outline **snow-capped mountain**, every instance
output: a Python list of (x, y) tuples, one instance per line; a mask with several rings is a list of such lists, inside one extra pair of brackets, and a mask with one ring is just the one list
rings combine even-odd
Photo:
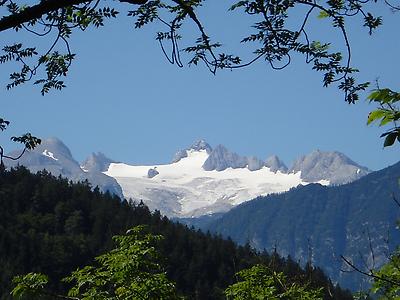
[(261, 195), (284, 192), (300, 184), (305, 185), (312, 182), (326, 185), (331, 184), (339, 184), (355, 180), (370, 172), (367, 168), (361, 167), (341, 153), (316, 151), (297, 160), (290, 169), (275, 155), (270, 157), (265, 161), (253, 156), (247, 157), (231, 152), (221, 144), (213, 148), (202, 139), (191, 146), (176, 153), (171, 163), (160, 165), (136, 166), (117, 162), (108, 158), (103, 153), (92, 153), (81, 165), (74, 159), (69, 149), (59, 140), (55, 138), (45, 139), (35, 150), (27, 152), (19, 161), (5, 161), (6, 166), (24, 165), (33, 172), (45, 169), (57, 176), (60, 175), (74, 181), (88, 180), (93, 186), (99, 186), (101, 190), (110, 192), (137, 201), (141, 200), (153, 210), (158, 209), (161, 213), (171, 217), (189, 217), (227, 211), (232, 207)]
[[(120, 163), (118, 164), (112, 163), (105, 174), (115, 178), (121, 186), (125, 197), (143, 201), (151, 209), (157, 209), (169, 216), (194, 216), (229, 210), (233, 206), (262, 194), (281, 192), (301, 183), (300, 174), (293, 174), (273, 173), (266, 167), (256, 171), (251, 171), (246, 168), (231, 168), (220, 171), (215, 170), (207, 171), (203, 167), (209, 156), (205, 150), (187, 150), (187, 156), (172, 164), (149, 166), (133, 166)], [(157, 170), (157, 175), (149, 177), (149, 170)]]
[(268, 157), (265, 162), (265, 166), (270, 168), (271, 171), (275, 172), (280, 171), (284, 173), (285, 173), (289, 170), (288, 169), (284, 162), (280, 160), (278, 156), (274, 155)]
[(108, 168), (111, 163), (117, 162), (111, 159), (110, 159), (100, 152), (96, 152), (98, 153), (92, 153), (81, 165), (81, 169), (86, 172), (103, 172), (107, 171)]
[[(87, 159), (84, 171), (77, 161), (72, 156), (71, 152), (63, 142), (56, 138), (43, 139), (41, 144), (31, 151), (27, 151), (18, 161), (5, 160), (5, 165), (8, 167), (14, 167), (18, 165), (22, 165), (26, 167), (32, 172), (34, 173), (45, 169), (56, 176), (60, 175), (75, 182), (87, 180), (94, 186), (98, 186), (103, 191), (108, 191), (119, 196), (123, 197), (122, 190), (120, 186), (115, 179), (102, 173), (103, 169), (99, 168), (98, 158), (96, 163), (96, 159)], [(13, 157), (18, 156), (20, 151), (14, 151), (9, 155)], [(106, 169), (111, 161), (110, 160), (100, 156), (103, 160), (104, 164), (107, 160)], [(94, 154), (90, 157), (99, 157), (99, 155)]]
[(289, 171), (294, 173), (301, 172), (301, 178), (309, 182), (320, 180), (322, 178), (329, 180), (330, 184), (334, 185), (345, 184), (360, 178), (366, 175), (371, 171), (366, 168), (361, 166), (356, 163), (343, 154), (338, 152), (324, 152), (317, 150), (296, 160)]
[[(254, 157), (244, 157), (231, 152), (222, 145), (219, 145), (213, 149), (205, 141), (201, 140), (185, 150), (178, 151), (171, 164), (144, 166), (135, 166), (122, 163), (111, 163), (105, 174), (115, 178), (122, 188), (125, 197), (143, 201), (151, 209), (157, 209), (167, 216), (176, 217), (198, 216), (212, 213), (228, 211), (232, 207), (261, 195), (283, 192), (300, 184), (305, 185), (311, 182), (315, 182), (328, 185), (332, 178), (337, 185), (338, 179), (345, 178), (351, 180), (351, 176), (356, 179), (370, 171), (356, 164), (349, 159), (337, 160), (337, 152), (320, 152), (313, 162), (320, 171), (319, 177), (317, 171), (310, 173), (307, 168), (309, 159), (300, 160), (291, 168), (292, 172), (287, 172), (287, 166), (276, 156), (272, 156), (264, 162)], [(347, 171), (355, 167), (359, 171), (352, 174)], [(346, 157), (340, 153), (338, 157)], [(314, 175), (310, 181), (310, 174)], [(343, 170), (346, 174), (340, 175)]]

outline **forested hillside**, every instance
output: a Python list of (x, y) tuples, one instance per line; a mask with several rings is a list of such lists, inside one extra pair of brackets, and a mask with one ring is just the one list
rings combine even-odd
[(95, 256), (112, 248), (111, 237), (139, 224), (147, 224), (152, 232), (165, 236), (160, 247), (164, 257), (168, 277), (176, 283), (179, 293), (191, 299), (224, 299), (223, 290), (235, 281), (234, 273), (256, 263), (263, 263), (279, 271), (284, 271), (292, 281), (303, 283), (311, 280), (311, 287), (324, 287), (325, 299), (352, 299), (351, 294), (333, 286), (320, 269), (309, 267), (304, 272), (294, 261), (282, 259), (276, 254), (258, 254), (248, 246), (238, 247), (231, 241), (190, 229), (183, 225), (171, 222), (157, 212), (152, 213), (142, 204), (134, 204), (122, 201), (118, 197), (102, 193), (96, 188), (93, 192), (87, 183), (73, 184), (64, 179), (54, 177), (48, 173), (42, 172), (34, 175), (22, 167), (8, 171), (2, 171), (0, 178), (0, 281), (1, 299), (9, 299), (10, 281), (13, 276), (30, 272), (41, 272), (49, 275), (51, 287), (62, 292), (68, 287), (56, 282), (80, 266), (91, 264)]
[(400, 162), (392, 166), (370, 174), (352, 183), (340, 186), (327, 187), (317, 184), (312, 184), (295, 188), (285, 193), (256, 198), (237, 207), (222, 216), (203, 218), (195, 221), (188, 219), (184, 221), (233, 239), (240, 244), (250, 243), (255, 248), (261, 250), (265, 249), (270, 250), (276, 248), (279, 253), (285, 256), (289, 255), (297, 261), (306, 263), (311, 255), (314, 264), (323, 268), (332, 279), (339, 281), (341, 285), (355, 290), (368, 288), (369, 284), (363, 281), (366, 277), (356, 272), (340, 272), (349, 268), (339, 256), (343, 255), (352, 261), (363, 270), (376, 269), (388, 260), (388, 256), (400, 243), (400, 235), (395, 226), (400, 217), (400, 208), (394, 198), (400, 199), (399, 181), (400, 175)]

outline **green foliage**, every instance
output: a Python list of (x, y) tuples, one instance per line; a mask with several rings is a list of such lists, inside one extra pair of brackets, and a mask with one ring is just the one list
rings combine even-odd
[(22, 143), (25, 147), (27, 149), (31, 150), (41, 143), (41, 139), (38, 138), (33, 136), (29, 133), (27, 133), (23, 135), (18, 137), (13, 136), (11, 139), (13, 142)]
[(2, 118), (0, 118), (0, 130), (2, 131), (6, 130), (7, 126), (11, 123), (9, 121), (5, 120)]
[(95, 258), (97, 265), (84, 267), (73, 272), (70, 276), (63, 279), (63, 281), (75, 284), (69, 290), (67, 296), (57, 295), (44, 289), (45, 285), (49, 282), (46, 275), (35, 273), (30, 273), (24, 276), (16, 276), (13, 281), (15, 286), (11, 293), (16, 298), (28, 297), (28, 299), (42, 299), (48, 295), (52, 295), (56, 298), (79, 299), (102, 299), (106, 300), (119, 299), (136, 299), (140, 300), (151, 299), (157, 300), (168, 299), (178, 299), (175, 290), (174, 284), (168, 279), (159, 262), (160, 257), (155, 245), (162, 237), (146, 233), (144, 226), (138, 226), (129, 230), (126, 235), (116, 236), (113, 238), (117, 245), (117, 248)]
[(380, 126), (392, 125), (389, 129), (380, 136), (385, 138), (384, 147), (391, 146), (395, 143), (396, 139), (400, 143), (400, 128), (398, 124), (400, 117), (400, 110), (398, 106), (400, 99), (400, 93), (395, 92), (387, 88), (384, 89), (377, 89), (370, 93), (368, 97), (368, 101), (378, 104), (379, 108), (371, 112), (368, 116), (367, 124), (378, 123), (379, 127)]
[[(31, 133), (26, 133), (22, 135), (17, 137), (18, 136), (13, 136), (9, 139), (14, 142), (21, 143), (24, 145), (24, 148), (19, 155), (15, 156), (10, 156), (5, 154), (4, 148), (0, 145), (0, 171), (3, 171), (4, 167), (4, 163), (3, 162), (4, 158), (10, 159), (13, 160), (17, 160), (23, 155), (26, 150), (31, 150), (41, 143), (41, 139), (31, 135)], [(5, 131), (9, 125), (11, 123), (10, 122), (2, 118), (0, 118), (0, 132)]]
[[(67, 76), (68, 70), (75, 56), (70, 50), (68, 41), (74, 29), (78, 29), (84, 31), (90, 26), (98, 27), (103, 26), (105, 19), (117, 18), (118, 13), (115, 9), (107, 6), (98, 7), (99, 3), (94, 3), (94, 1), (74, 1), (76, 5), (71, 5), (67, 0), (64, 4), (44, 3), (44, 2), (31, 6), (18, 4), (13, 1), (0, 1), (0, 7), (4, 6), (9, 14), (0, 21), (1, 25), (1, 31), (12, 27), (16, 31), (24, 30), (34, 35), (43, 37), (49, 35), (53, 31), (57, 31), (57, 34), (51, 43), (48, 49), (45, 53), (39, 53), (35, 47), (24, 47), (22, 43), (18, 43), (4, 46), (2, 50), (4, 54), (0, 56), (0, 64), (11, 62), (17, 62), (20, 66), (20, 71), (12, 72), (9, 77), (10, 82), (7, 86), (7, 90), (29, 81), (40, 74), (41, 69), (45, 72), (44, 76), (34, 81), (34, 84), (41, 85), (41, 92), (43, 95), (47, 93), (52, 89), (60, 90), (65, 87), (64, 81), (58, 78)], [(65, 53), (59, 53), (59, 51), (55, 50), (60, 43), (65, 44)], [(37, 11), (43, 11), (43, 15), (37, 15)]]
[(67, 282), (75, 282), (74, 286), (68, 291), (68, 296), (77, 297), (84, 299), (158, 299), (177, 299), (174, 284), (167, 277), (160, 263), (160, 256), (156, 248), (156, 243), (160, 241), (161, 236), (144, 233), (145, 229), (142, 225), (129, 230), (126, 235), (115, 236), (113, 239), (117, 244), (116, 248), (96, 258), (98, 265), (97, 267), (88, 266), (73, 272), (72, 275), (64, 279)]
[(265, 299), (276, 300), (280, 299), (295, 300), (322, 300), (322, 288), (314, 290), (308, 288), (297, 283), (292, 283), (288, 282), (287, 278), (282, 272), (278, 273), (262, 265), (256, 265), (249, 269), (246, 269), (239, 272), (237, 274), (242, 280), (232, 285), (225, 290), (225, 292), (227, 299), (240, 300), (261, 300)]
[[(220, 217), (198, 226), (204, 230), (208, 230), (228, 236), (240, 244), (244, 244), (249, 240), (254, 241), (258, 249), (273, 249), (277, 247), (281, 251), (297, 258), (298, 253), (303, 249), (301, 262), (306, 263), (308, 248), (312, 256), (312, 260), (315, 265), (322, 266), (332, 266), (329, 275), (333, 281), (338, 282), (343, 286), (356, 290), (363, 286), (367, 278), (356, 272), (339, 272), (342, 267), (340, 259), (332, 260), (332, 253), (340, 253), (350, 258), (355, 265), (367, 268), (374, 268), (371, 256), (371, 245), (378, 265), (378, 258), (386, 257), (387, 253), (391, 253), (400, 242), (400, 235), (393, 225), (399, 218), (399, 209), (396, 203), (392, 198), (392, 193), (398, 198), (400, 194), (399, 184), (400, 162), (393, 166), (372, 173), (350, 184), (330, 187), (313, 184), (293, 189), (289, 192), (261, 197), (245, 203)], [(334, 292), (334, 288), (323, 285), (317, 285), (313, 288), (324, 286), (324, 292)], [(355, 244), (349, 234), (361, 237)], [(285, 268), (274, 270), (288, 274)], [(327, 240), (333, 241), (327, 248), (326, 244)], [(345, 299), (343, 294), (336, 299)], [(315, 278), (321, 278), (322, 274), (317, 274)], [(373, 243), (369, 244), (369, 236)], [(386, 242), (388, 236), (391, 243)]]
[[(80, 270), (74, 277), (87, 276), (79, 280), (103, 280), (101, 274), (91, 273), (85, 266), (92, 265), (96, 270), (110, 271), (106, 265), (122, 263), (124, 252), (115, 250), (115, 256), (104, 256), (104, 261), (93, 262), (94, 257), (101, 257), (106, 253), (110, 254), (114, 246), (111, 236), (121, 235), (129, 241), (136, 233), (125, 234), (129, 228), (145, 223), (148, 230), (138, 236), (142, 243), (133, 249), (152, 249), (146, 253), (146, 257), (157, 263), (139, 272), (160, 273), (156, 279), (163, 283), (164, 274), (171, 281), (175, 282), (178, 293), (190, 299), (214, 300), (225, 299), (224, 290), (235, 281), (234, 273), (257, 264), (267, 265), (277, 272), (284, 272), (290, 281), (303, 283), (303, 278), (311, 278), (313, 288), (324, 287), (324, 291), (332, 291), (334, 297), (326, 293), (323, 299), (351, 300), (347, 292), (334, 287), (322, 272), (311, 270), (304, 270), (292, 260), (286, 260), (275, 254), (258, 253), (248, 246), (238, 246), (229, 239), (225, 240), (220, 237), (200, 232), (169, 220), (158, 212), (150, 212), (148, 208), (142, 204), (129, 203), (107, 193), (102, 195), (97, 188), (92, 191), (87, 183), (71, 184), (66, 179), (56, 178), (44, 171), (34, 175), (22, 167), (4, 172), (0, 177), (0, 269), (0, 300), (10, 300), (11, 280), (14, 276), (31, 272), (48, 275), (49, 280), (45, 291), (52, 291), (58, 295), (66, 295), (72, 284), (77, 287), (78, 281), (66, 282), (60, 281), (75, 271)], [(118, 280), (123, 283), (123, 271), (118, 277), (107, 281), (106, 285), (111, 285)], [(80, 287), (80, 292), (90, 292), (86, 289), (94, 287), (96, 282)], [(117, 241), (117, 248), (126, 249), (123, 241)], [(153, 253), (160, 253), (161, 259), (157, 258)], [(158, 268), (157, 264), (165, 266), (165, 270)], [(146, 240), (148, 232), (153, 237)], [(165, 238), (159, 239), (159, 234)]]
[(383, 300), (390, 299), (400, 299), (400, 251), (398, 248), (391, 256), (389, 262), (382, 266), (378, 271), (373, 273), (373, 277), (374, 281), (371, 289), (372, 293), (377, 294), (379, 298)]
[[(310, 1), (252, 1), (248, 0), (238, 2), (231, 7), (231, 10), (243, 9), (246, 14), (259, 16), (263, 21), (255, 23), (253, 27), (257, 30), (257, 32), (243, 39), (242, 42), (255, 42), (259, 43), (261, 47), (254, 50), (255, 57), (262, 57), (266, 59), (274, 69), (282, 69), (289, 65), (291, 61), (291, 53), (298, 53), (304, 55), (306, 59), (306, 63), (311, 63), (314, 70), (323, 73), (323, 82), (324, 86), (328, 86), (338, 81), (338, 88), (345, 92), (345, 100), (350, 103), (354, 103), (359, 98), (357, 94), (368, 86), (368, 82), (357, 84), (354, 78), (350, 75), (359, 71), (350, 66), (350, 49), (348, 41), (345, 22), (345, 18), (356, 15), (362, 10), (362, 5), (356, 9), (352, 8), (352, 3), (361, 1), (327, 1), (326, 5)], [(323, 43), (310, 39), (307, 30), (307, 26), (311, 13), (315, 10), (319, 10), (318, 18), (332, 18), (332, 26), (340, 29), (344, 42), (347, 47), (347, 51), (348, 61), (342, 62), (344, 54), (337, 52), (329, 52), (328, 47), (329, 43)], [(289, 15), (290, 11), (298, 7), (304, 7), (308, 11), (303, 20), (297, 28), (288, 25)], [(322, 44), (325, 47), (315, 47)], [(377, 23), (370, 21), (375, 25)]]
[[(188, 64), (197, 64), (202, 61), (212, 73), (216, 73), (217, 69), (229, 69), (246, 67), (258, 60), (264, 60), (274, 69), (281, 69), (288, 66), (294, 53), (303, 55), (307, 64), (311, 64), (313, 69), (323, 73), (323, 86), (335, 84), (343, 91), (347, 102), (353, 103), (359, 99), (358, 94), (368, 86), (368, 82), (357, 83), (354, 74), (359, 71), (351, 66), (351, 48), (347, 33), (349, 20), (359, 17), (362, 21), (361, 26), (367, 28), (369, 35), (383, 24), (382, 17), (375, 14), (375, 9), (378, 1), (372, 0), (311, 1), (289, 0), (270, 1), (262, 0), (242, 0), (231, 5), (230, 10), (241, 10), (255, 19), (253, 26), (256, 32), (242, 38), (241, 42), (256, 45), (251, 54), (245, 59), (238, 56), (221, 50), (222, 43), (211, 39), (197, 13), (197, 9), (205, 4), (206, 0), (118, 0), (122, 2), (137, 5), (127, 10), (126, 14), (134, 19), (136, 29), (151, 23), (157, 23), (161, 26), (155, 37), (169, 62), (182, 67), (181, 53), (189, 53)], [(0, 31), (12, 28), (17, 31), (24, 30), (39, 36), (46, 36), (52, 31), (57, 31), (57, 38), (51, 42), (48, 51), (39, 55), (35, 47), (25, 47), (20, 43), (5, 46), (3, 50), (4, 54), (0, 57), (0, 64), (12, 61), (20, 65), (21, 71), (11, 73), (9, 88), (25, 83), (40, 74), (39, 69), (44, 69), (46, 75), (34, 82), (42, 85), (42, 95), (53, 89), (62, 89), (65, 85), (61, 77), (65, 77), (75, 55), (70, 52), (69, 39), (75, 30), (86, 30), (89, 26), (99, 27), (104, 25), (106, 19), (116, 19), (120, 11), (110, 5), (102, 6), (103, 2), (74, 0), (73, 6), (69, 1), (52, 2), (42, 1), (35, 5), (19, 5), (10, 0), (5, 0), (0, 3), (9, 14), (0, 19)], [(312, 34), (310, 20), (316, 13), (318, 18), (331, 20), (332, 27), (337, 29), (342, 41), (344, 53), (325, 51), (313, 47), (313, 41), (319, 41)], [(182, 39), (182, 29), (189, 22), (198, 30), (184, 49), (180, 49), (178, 41)], [(60, 44), (65, 46), (65, 53), (61, 54), (54, 50)], [(171, 52), (167, 53), (164, 42), (170, 43)], [(385, 2), (390, 9), (399, 10), (395, 5)], [(296, 10), (296, 14), (291, 15), (292, 10)], [(329, 41), (320, 43), (328, 45)]]
[(22, 276), (18, 276), (14, 277), (13, 282), (15, 288), (11, 292), (12, 296), (18, 299), (24, 298), (29, 299), (36, 299), (34, 298), (40, 299), (45, 286), (48, 282), (48, 277), (45, 275), (37, 273), (29, 273)]

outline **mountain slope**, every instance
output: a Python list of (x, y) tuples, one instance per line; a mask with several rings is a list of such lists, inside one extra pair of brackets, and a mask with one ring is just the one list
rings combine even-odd
[(108, 168), (111, 163), (115, 163), (115, 161), (110, 159), (100, 152), (96, 153), (92, 153), (81, 165), (81, 169), (85, 171), (86, 172), (103, 172), (107, 171)]
[[(165, 236), (158, 245), (163, 257), (168, 278), (175, 282), (179, 292), (188, 300), (213, 300), (226, 299), (222, 291), (235, 280), (234, 273), (257, 263), (263, 263), (272, 267), (277, 271), (284, 271), (291, 280), (301, 284), (310, 280), (313, 288), (324, 287), (325, 299), (347, 300), (352, 298), (348, 292), (334, 287), (319, 269), (302, 270), (295, 262), (283, 259), (276, 255), (258, 254), (248, 247), (238, 247), (230, 240), (226, 240), (190, 229), (185, 226), (170, 221), (158, 212), (150, 212), (148, 208), (142, 204), (136, 204), (120, 201), (117, 197), (95, 191), (85, 184), (72, 184), (66, 180), (53, 177), (45, 172), (32, 174), (23, 167), (0, 173), (0, 300), (10, 300), (11, 277), (32, 272), (41, 272), (49, 275), (49, 289), (62, 294), (69, 285), (59, 284), (60, 279), (79, 267), (94, 264), (93, 258), (114, 247), (111, 236), (125, 233), (128, 229), (140, 224), (146, 224), (149, 232)], [(60, 299), (60, 297), (50, 296), (45, 299)]]
[(43, 143), (34, 150), (27, 153), (18, 161), (5, 161), (8, 166), (24, 165), (33, 172), (45, 169), (57, 176), (60, 175), (74, 181), (88, 180), (94, 186), (99, 186), (102, 191), (108, 191), (122, 197), (131, 198), (137, 201), (142, 201), (153, 210), (157, 209), (169, 217), (189, 217), (224, 212), (239, 204), (261, 195), (283, 192), (300, 184), (304, 185), (314, 182), (318, 182), (323, 184), (347, 182), (359, 178), (370, 171), (358, 165), (339, 152), (324, 152), (318, 151), (300, 159), (296, 163), (289, 171), (285, 164), (276, 156), (272, 156), (265, 161), (253, 156), (242, 156), (230, 151), (222, 145), (218, 145), (214, 149), (206, 142), (202, 140), (196, 142), (186, 149), (178, 151), (170, 164), (142, 166), (134, 166), (117, 162), (108, 158), (103, 153), (92, 153), (81, 165), (73, 158), (69, 149), (57, 138), (43, 139)]
[[(238, 204), (262, 194), (282, 192), (300, 184), (307, 184), (300, 179), (300, 173), (294, 174), (274, 173), (266, 167), (256, 171), (251, 171), (247, 168), (229, 168), (222, 171), (206, 171), (202, 167), (209, 157), (206, 150), (195, 151), (191, 149), (186, 151), (186, 156), (172, 164), (152, 166), (134, 166), (123, 164), (111, 164), (106, 174), (115, 178), (121, 186), (125, 197), (137, 200), (143, 200), (150, 209), (158, 209), (168, 216), (191, 216), (202, 215), (217, 212), (226, 211)], [(150, 169), (156, 169), (158, 174), (150, 179), (148, 175)]]
[[(307, 156), (297, 162), (290, 172), (282, 161), (276, 156), (272, 156), (264, 162), (255, 157), (244, 157), (230, 151), (222, 145), (218, 145), (214, 149), (202, 139), (186, 149), (178, 151), (171, 164), (143, 166), (136, 166), (119, 163), (111, 163), (105, 174), (115, 178), (122, 188), (125, 197), (143, 201), (152, 210), (157, 209), (169, 217), (191, 217), (224, 212), (239, 204), (261, 195), (283, 192), (297, 186), (316, 182), (327, 185), (332, 179), (336, 185), (344, 178), (346, 182), (356, 179), (368, 173), (368, 169), (360, 166), (353, 162), (344, 155), (337, 152), (323, 152), (317, 151), (318, 155)], [(357, 170), (350, 173), (349, 170)]]
[(308, 182), (314, 182), (323, 179), (329, 180), (330, 184), (336, 185), (351, 182), (364, 176), (371, 171), (366, 168), (361, 166), (354, 162), (343, 154), (336, 151), (332, 152), (324, 152), (317, 150), (296, 160), (289, 171), (294, 173), (301, 172), (301, 178)]
[[(209, 230), (230, 237), (235, 241), (243, 244), (247, 242), (258, 249), (270, 251), (276, 248), (281, 255), (289, 255), (297, 261), (304, 263), (311, 257), (313, 263), (323, 268), (333, 280), (337, 280), (345, 287), (358, 288), (362, 278), (356, 276), (340, 273), (340, 269), (345, 267), (339, 255), (344, 255), (350, 258), (359, 266), (364, 266), (365, 262), (360, 258), (360, 252), (370, 268), (375, 262), (375, 267), (382, 264), (393, 247), (400, 244), (399, 232), (395, 228), (395, 224), (400, 216), (400, 209), (392, 198), (394, 193), (400, 199), (400, 191), (398, 181), (400, 177), (400, 162), (390, 167), (370, 174), (358, 180), (346, 185), (329, 187), (315, 184), (299, 187), (285, 193), (266, 196), (242, 204), (214, 220), (204, 219), (203, 226), (198, 220), (196, 225), (205, 230)], [(374, 251), (373, 257), (370, 250), (369, 238)], [(389, 237), (390, 244), (386, 244)]]
[[(44, 169), (56, 176), (60, 175), (75, 182), (87, 180), (94, 186), (98, 186), (103, 191), (108, 191), (121, 197), (123, 197), (121, 188), (115, 179), (104, 174), (94, 165), (90, 165), (91, 161), (94, 163), (93, 159), (88, 161), (86, 165), (89, 170), (84, 171), (79, 164), (73, 157), (67, 146), (57, 138), (49, 138), (43, 140), (42, 143), (33, 150), (25, 153), (18, 161), (5, 160), (5, 165), (8, 167), (14, 167), (18, 165), (22, 165), (28, 168), (31, 172), (35, 173)], [(13, 154), (20, 153), (16, 151), (10, 155), (13, 156), (17, 156)], [(101, 157), (106, 162), (111, 160)]]

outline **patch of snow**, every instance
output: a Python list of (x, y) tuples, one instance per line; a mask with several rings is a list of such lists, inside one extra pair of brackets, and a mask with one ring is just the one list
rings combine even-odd
[(329, 185), (330, 183), (330, 181), (328, 180), (323, 179), (317, 182), (318, 183), (322, 185)]
[[(283, 192), (301, 184), (305, 185), (309, 182), (304, 182), (300, 177), (301, 173), (292, 173), (272, 172), (267, 166), (253, 172), (246, 168), (229, 168), (222, 171), (205, 171), (202, 167), (209, 155), (206, 150), (187, 150), (187, 156), (176, 162), (163, 165), (139, 166), (129, 165), (122, 163), (111, 163), (108, 169), (104, 174), (115, 178), (120, 185), (126, 198), (141, 199), (152, 209), (157, 209), (168, 216), (190, 216), (207, 214), (227, 210), (231, 207), (252, 199), (261, 195)], [(158, 175), (150, 179), (148, 173), (149, 168), (157, 168)], [(319, 182), (323, 184), (330, 184), (327, 180)], [(166, 192), (170, 198), (165, 198)]]
[(46, 149), (42, 152), (42, 156), (43, 155), (52, 159), (56, 161), (58, 161), (58, 159), (54, 157), (54, 154)]

